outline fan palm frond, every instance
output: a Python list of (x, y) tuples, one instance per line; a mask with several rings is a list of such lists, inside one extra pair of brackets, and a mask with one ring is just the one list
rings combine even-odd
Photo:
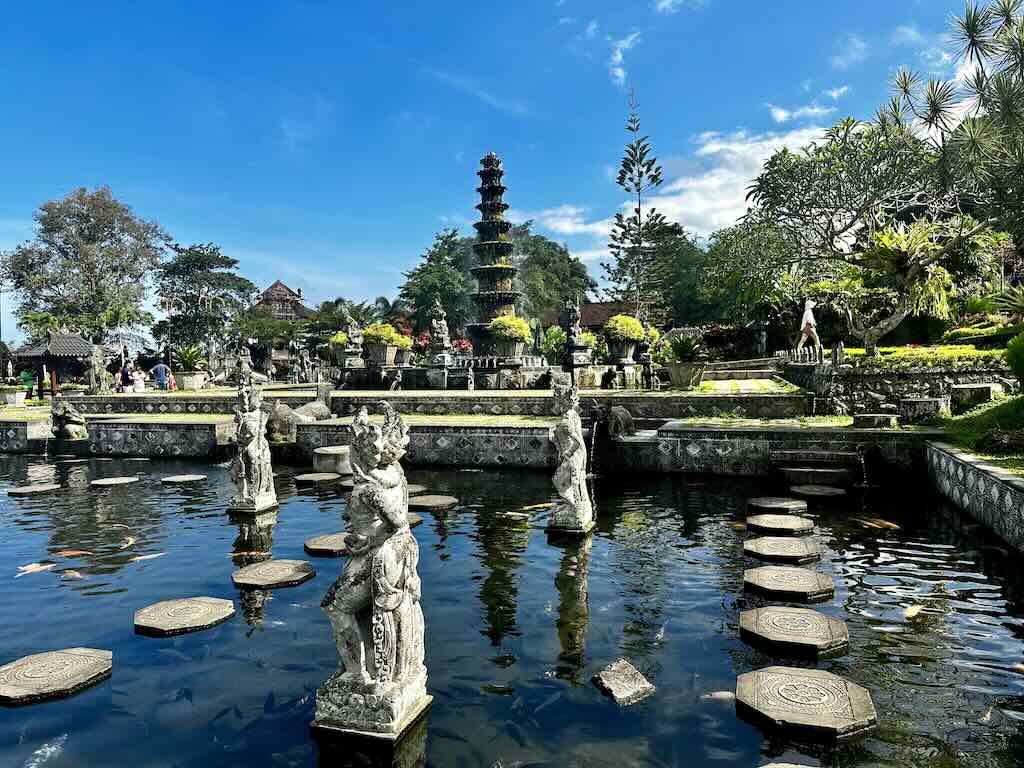
[(988, 58), (996, 53), (998, 48), (994, 38), (994, 29), (996, 21), (988, 8), (981, 8), (977, 3), (969, 2), (966, 7), (963, 16), (954, 18), (954, 40), (959, 46), (959, 56), (980, 65)]

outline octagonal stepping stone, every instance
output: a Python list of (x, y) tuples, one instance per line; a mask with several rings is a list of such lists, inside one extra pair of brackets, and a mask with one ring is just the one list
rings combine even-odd
[(810, 537), (786, 537), (764, 536), (758, 538), (750, 539), (744, 542), (744, 553), (761, 559), (797, 563), (810, 562), (821, 558), (823, 548), (817, 540)]
[(808, 507), (807, 502), (802, 500), (784, 497), (756, 497), (747, 500), (748, 511), (759, 513), (792, 514), (797, 515), (807, 512)]
[(10, 496), (27, 496), (45, 494), (61, 489), (60, 484), (32, 484), (8, 489), (6, 493)]
[(846, 495), (846, 490), (839, 487), (811, 484), (804, 485), (794, 485), (789, 490), (795, 495), (810, 498), (832, 498), (841, 497)]
[(344, 540), (348, 532), (341, 532), (312, 537), (304, 541), (304, 549), (307, 554), (317, 557), (340, 557), (347, 554), (348, 550)]
[(627, 706), (635, 703), (653, 694), (656, 689), (629, 661), (623, 658), (614, 662), (593, 676), (592, 680), (597, 687), (612, 698), (621, 706)]
[(134, 483), (141, 479), (137, 476), (125, 476), (121, 477), (114, 477), (97, 479), (90, 482), (92, 487), (112, 487)]
[(411, 496), (424, 493), (427, 491), (427, 487), (422, 485), (416, 484), (408, 484), (408, 494)]
[(782, 467), (781, 471), (789, 483), (795, 485), (811, 485), (840, 486), (847, 484), (850, 480), (850, 472), (847, 468), (827, 467)]
[(744, 587), (748, 590), (776, 600), (808, 602), (818, 602), (829, 599), (834, 595), (834, 585), (831, 577), (822, 572), (789, 566), (762, 566), (744, 571)]
[(341, 477), (338, 473), (332, 472), (314, 472), (297, 475), (293, 478), (297, 483), (306, 484), (325, 484), (338, 481)]
[(78, 647), (30, 655), (0, 667), (0, 704), (9, 705), (25, 704), (72, 695), (109, 677), (112, 670), (112, 651)]
[(162, 601), (140, 609), (134, 614), (134, 628), (137, 633), (157, 637), (166, 637), (206, 629), (226, 621), (235, 614), (234, 601), (209, 597), (195, 597)]
[(334, 472), (340, 475), (353, 475), (350, 458), (350, 445), (343, 446), (327, 446), (316, 448), (313, 453), (313, 467), (316, 472)]
[(740, 615), (740, 637), (749, 643), (784, 653), (821, 659), (843, 654), (849, 649), (849, 635), (845, 622), (810, 609), (784, 606), (772, 606), (743, 611)]
[(429, 494), (412, 497), (409, 501), (410, 508), (445, 508), (453, 506), (458, 503), (458, 499), (454, 497), (445, 495), (434, 495)]
[(746, 518), (747, 529), (752, 533), (757, 533), (795, 536), (810, 534), (814, 528), (814, 523), (810, 519), (794, 515), (778, 514), (758, 514)]
[(166, 484), (183, 484), (199, 482), (207, 480), (207, 475), (201, 474), (184, 474), (180, 475), (174, 475), (161, 478), (161, 483)]
[(271, 589), (298, 585), (312, 578), (316, 572), (308, 562), (300, 560), (272, 560), (252, 564), (240, 569), (232, 574), (233, 582), (237, 587)]
[(870, 695), (866, 689), (831, 673), (818, 670), (775, 666), (738, 676), (736, 692), (736, 707), (739, 714), (766, 725), (797, 732), (802, 736), (828, 741), (849, 738), (866, 732), (877, 726), (877, 716)]

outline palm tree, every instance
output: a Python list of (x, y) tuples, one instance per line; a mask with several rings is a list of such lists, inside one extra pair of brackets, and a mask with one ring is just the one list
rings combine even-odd
[(387, 297), (382, 295), (377, 297), (374, 302), (374, 306), (381, 320), (390, 322), (395, 321), (403, 321), (408, 319), (412, 313), (410, 307), (401, 297), (391, 300)]

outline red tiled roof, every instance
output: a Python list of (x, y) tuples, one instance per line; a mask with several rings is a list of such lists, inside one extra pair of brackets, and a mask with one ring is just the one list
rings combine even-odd
[[(593, 330), (601, 328), (613, 316), (619, 314), (631, 315), (631, 305), (625, 302), (595, 302), (582, 304), (580, 308), (581, 320), (580, 324), (582, 328)], [(559, 324), (560, 311), (548, 312), (542, 320), (542, 324), (546, 327)]]

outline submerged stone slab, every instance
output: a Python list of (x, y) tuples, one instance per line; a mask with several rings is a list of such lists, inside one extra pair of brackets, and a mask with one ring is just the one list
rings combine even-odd
[(814, 528), (814, 523), (810, 519), (794, 515), (776, 514), (758, 514), (746, 518), (747, 529), (753, 533), (777, 534), (782, 535), (805, 535), (811, 533)]
[(797, 563), (808, 562), (820, 559), (823, 549), (820, 543), (816, 539), (809, 537), (788, 537), (764, 536), (757, 538), (750, 539), (744, 542), (744, 553), (761, 559)]
[(346, 532), (340, 532), (338, 533), (328, 534), (312, 537), (304, 541), (304, 548), (305, 552), (312, 556), (321, 557), (340, 557), (348, 554), (348, 549), (345, 543)]
[(315, 570), (308, 562), (300, 560), (269, 560), (252, 564), (240, 569), (232, 574), (232, 579), (236, 587), (271, 589), (298, 585), (315, 576)]
[(139, 481), (141, 477), (135, 476), (124, 476), (122, 477), (114, 477), (97, 479), (90, 482), (91, 486), (96, 487), (110, 487), (131, 484)]
[(341, 475), (335, 472), (314, 472), (296, 475), (294, 479), (296, 483), (307, 484), (321, 484), (332, 483), (340, 480)]
[(770, 648), (776, 651), (798, 655), (825, 658), (845, 653), (849, 645), (849, 634), (844, 622), (810, 609), (784, 606), (771, 606), (744, 611), (740, 615), (740, 633), (742, 638), (751, 644)]
[(161, 483), (166, 484), (184, 484), (204, 481), (207, 479), (207, 475), (201, 474), (185, 474), (181, 475), (174, 475), (161, 478)]
[(458, 499), (454, 497), (445, 495), (428, 495), (417, 496), (410, 498), (409, 503), (410, 508), (444, 508), (453, 506), (458, 503)]
[(78, 647), (25, 656), (0, 668), (0, 704), (9, 705), (26, 704), (71, 695), (109, 677), (112, 669), (112, 651)]
[(851, 473), (847, 468), (827, 467), (782, 467), (781, 471), (785, 477), (787, 482), (793, 485), (807, 485), (840, 486), (850, 483)]
[(877, 723), (877, 716), (869, 692), (862, 687), (830, 673), (819, 670), (775, 666), (740, 675), (737, 681), (736, 704), (738, 713), (763, 724), (797, 732), (801, 735), (827, 741), (849, 738), (873, 729)]
[(656, 689), (629, 661), (623, 658), (614, 662), (595, 675), (592, 679), (596, 686), (612, 698), (621, 706), (627, 706), (637, 702), (654, 693)]
[(209, 628), (228, 620), (235, 614), (234, 601), (210, 597), (195, 597), (162, 601), (138, 610), (134, 616), (134, 626), (136, 633), (159, 637), (177, 635)]
[(61, 489), (62, 486), (58, 484), (33, 484), (12, 488), (7, 490), (8, 496), (27, 496), (45, 494)]
[(831, 577), (822, 572), (789, 566), (762, 566), (744, 571), (744, 586), (747, 590), (761, 594), (767, 597), (779, 600), (807, 602), (817, 602), (829, 599), (834, 595), (834, 585)]
[(791, 492), (795, 495), (810, 498), (838, 498), (846, 495), (846, 490), (842, 488), (832, 486), (812, 484), (795, 485), (790, 488)]
[(427, 491), (427, 487), (422, 485), (416, 484), (408, 484), (408, 492), (410, 496), (424, 493)]
[(316, 448), (313, 455), (313, 466), (316, 472), (331, 472), (346, 476), (353, 474), (350, 457), (351, 446), (345, 445), (327, 446)]
[(784, 497), (755, 497), (748, 500), (747, 505), (749, 511), (760, 513), (800, 514), (806, 512), (808, 508), (807, 502), (803, 500)]

